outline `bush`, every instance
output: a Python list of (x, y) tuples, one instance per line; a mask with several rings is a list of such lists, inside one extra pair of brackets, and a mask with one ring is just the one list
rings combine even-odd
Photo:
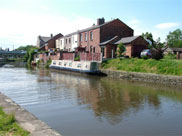
[(51, 60), (47, 60), (46, 65), (45, 63), (45, 68), (49, 68), (49, 65), (53, 62)]
[(123, 57), (123, 53), (124, 53), (126, 49), (123, 43), (121, 43), (116, 47), (118, 47), (117, 52), (117, 57), (120, 57), (118, 58)]
[(151, 49), (151, 55), (152, 59), (159, 60), (163, 58), (163, 52), (161, 48), (157, 49)]
[(169, 53), (163, 57), (165, 58), (163, 59), (176, 59), (176, 55), (171, 53)]
[(74, 58), (74, 61), (80, 61), (80, 56), (78, 56)]
[(145, 60), (150, 58), (147, 56), (142, 56), (141, 58)]

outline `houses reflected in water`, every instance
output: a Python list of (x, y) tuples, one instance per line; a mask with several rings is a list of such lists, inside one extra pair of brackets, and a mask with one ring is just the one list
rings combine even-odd
[[(136, 113), (142, 109), (147, 105), (151, 108), (155, 110), (160, 109), (161, 102), (161, 98), (171, 99), (177, 102), (182, 103), (182, 93), (177, 88), (176, 90), (168, 88), (165, 88), (162, 86), (151, 85), (142, 83), (135, 83), (129, 82), (113, 79), (106, 77), (98, 77), (79, 74), (75, 73), (63, 72), (60, 73), (56, 72), (52, 72), (45, 70), (39, 70), (38, 82), (47, 82), (49, 85), (49, 96), (52, 101), (56, 98), (62, 100), (67, 99), (71, 99), (75, 105), (82, 106), (84, 105), (85, 109), (92, 110), (96, 118), (101, 121), (106, 119), (111, 125), (117, 124), (121, 122), (123, 116), (127, 116), (131, 113)], [(47, 89), (41, 92), (43, 93), (47, 93)]]

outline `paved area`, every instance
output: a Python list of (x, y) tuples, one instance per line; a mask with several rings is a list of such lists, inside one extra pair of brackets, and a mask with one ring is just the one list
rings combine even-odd
[(9, 98), (1, 93), (0, 94), (0, 106), (3, 107), (4, 112), (8, 114), (13, 113), (17, 121), (21, 127), (28, 131), (29, 131), (31, 136), (61, 136), (60, 134), (48, 126), (48, 125), (37, 118), (32, 114), (27, 111), (21, 107)]

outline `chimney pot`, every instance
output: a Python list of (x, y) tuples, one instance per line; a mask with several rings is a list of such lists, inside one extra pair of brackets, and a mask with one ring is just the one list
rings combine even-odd
[(101, 25), (105, 23), (105, 20), (103, 16), (102, 18), (98, 18), (97, 21), (97, 25)]

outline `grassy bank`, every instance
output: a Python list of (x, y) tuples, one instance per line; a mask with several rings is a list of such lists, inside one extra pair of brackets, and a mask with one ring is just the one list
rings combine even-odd
[(17, 124), (13, 115), (8, 115), (4, 113), (1, 107), (0, 108), (0, 136), (28, 136), (29, 134), (28, 132), (24, 130)]
[(153, 73), (159, 74), (172, 75), (176, 75), (181, 76), (182, 74), (182, 60), (168, 59), (155, 60), (151, 59), (147, 59), (147, 60), (135, 58), (130, 58), (132, 59), (115, 59), (109, 60), (105, 62), (102, 63), (102, 67), (103, 69), (118, 70), (133, 72)]

